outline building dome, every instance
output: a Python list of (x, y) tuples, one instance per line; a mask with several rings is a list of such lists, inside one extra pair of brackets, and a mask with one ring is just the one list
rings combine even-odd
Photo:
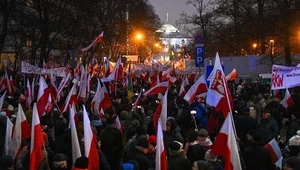
[(172, 25), (170, 24), (164, 24), (162, 27), (155, 31), (158, 32), (162, 32), (160, 33), (167, 32), (165, 33), (179, 32), (179, 30)]

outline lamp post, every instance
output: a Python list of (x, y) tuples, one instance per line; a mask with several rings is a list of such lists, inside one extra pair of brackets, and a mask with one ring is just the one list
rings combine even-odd
[(136, 53), (138, 56), (138, 46), (137, 41), (143, 40), (141, 39), (143, 38), (142, 34), (138, 33), (137, 35), (136, 33), (135, 39)]
[(271, 63), (273, 66), (274, 62), (273, 56), (274, 50), (274, 46), (275, 42), (272, 38), (270, 41), (270, 45), (271, 49), (270, 51)]
[(253, 43), (252, 46), (254, 50), (254, 54), (256, 55), (257, 43)]

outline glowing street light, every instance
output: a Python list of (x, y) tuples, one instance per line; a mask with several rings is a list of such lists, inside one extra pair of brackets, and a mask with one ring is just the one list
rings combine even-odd
[(257, 43), (253, 43), (252, 47), (253, 45), (253, 48), (257, 48)]
[(136, 38), (140, 40), (141, 39), (144, 37), (140, 34), (138, 34), (137, 33)]
[(159, 47), (159, 43), (157, 43), (153, 46), (158, 47)]

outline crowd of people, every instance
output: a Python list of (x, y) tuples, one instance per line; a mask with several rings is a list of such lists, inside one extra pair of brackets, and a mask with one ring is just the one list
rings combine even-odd
[[(240, 158), (243, 169), (250, 170), (271, 170), (276, 169), (269, 150), (263, 147), (275, 137), (283, 156), (283, 170), (300, 170), (300, 110), (298, 106), (300, 102), (300, 91), (296, 88), (292, 90), (294, 105), (286, 109), (280, 103), (280, 99), (271, 94), (269, 86), (263, 86), (257, 81), (248, 85), (242, 80), (237, 84), (229, 81), (233, 103), (232, 113), (236, 132)], [(97, 146), (101, 170), (146, 170), (155, 169), (156, 135), (156, 126), (152, 119), (160, 104), (163, 95), (153, 95), (142, 98), (139, 106), (132, 105), (137, 98), (137, 94), (129, 99), (127, 95), (127, 89), (118, 83), (116, 90), (109, 93), (113, 104), (106, 110), (103, 116), (91, 110), (92, 92), (88, 99), (83, 99), (78, 102), (77, 109), (78, 121), (76, 125), (78, 138), (84, 156), (83, 122), (82, 105), (86, 106), (94, 133), (97, 138)], [(166, 131), (163, 132), (164, 145), (167, 159), (167, 169), (172, 170), (224, 170), (224, 158), (210, 153), (225, 118), (221, 112), (216, 112), (215, 108), (208, 106), (203, 98), (196, 98), (191, 104), (178, 95), (181, 83), (178, 79), (168, 90), (168, 101)], [(39, 119), (42, 126), (44, 143), (43, 164), (39, 165), (39, 170), (48, 169), (54, 170), (73, 169), (87, 169), (89, 162), (88, 158), (83, 156), (77, 159), (73, 165), (72, 156), (71, 133), (69, 123), (69, 112), (60, 112), (57, 106), (51, 112)], [(21, 149), (17, 159), (4, 154), (4, 147), (6, 132), (6, 120), (10, 119), (14, 124), (18, 106), (20, 93), (25, 93), (24, 84), (16, 85), (16, 91), (14, 97), (6, 97), (0, 113), (0, 149), (3, 156), (0, 159), (0, 169), (12, 169), (21, 170), (29, 169), (30, 155), (30, 139), (22, 141)], [(149, 83), (136, 77), (133, 81), (133, 93), (138, 93), (143, 89), (149, 89)], [(71, 80), (61, 93), (61, 100), (56, 104), (61, 107), (72, 86)], [(27, 119), (30, 125), (32, 118), (32, 106), (27, 110), (21, 102)], [(122, 128), (116, 128), (115, 121), (118, 116)], [(96, 78), (92, 84), (92, 91), (96, 89)], [(186, 86), (187, 91), (191, 86)], [(192, 79), (189, 84), (193, 84)], [(108, 88), (108, 84), (104, 83)]]

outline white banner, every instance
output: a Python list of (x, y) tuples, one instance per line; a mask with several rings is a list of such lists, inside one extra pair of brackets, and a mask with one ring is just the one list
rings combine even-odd
[(289, 67), (285, 66), (273, 65), (272, 69), (272, 73), (271, 88), (273, 90), (289, 88), (300, 86), (300, 67)]
[(33, 74), (51, 74), (61, 77), (65, 77), (66, 75), (66, 67), (62, 67), (49, 69), (45, 69), (35, 66), (32, 65), (26, 62), (22, 61), (21, 64), (21, 71), (22, 73)]

